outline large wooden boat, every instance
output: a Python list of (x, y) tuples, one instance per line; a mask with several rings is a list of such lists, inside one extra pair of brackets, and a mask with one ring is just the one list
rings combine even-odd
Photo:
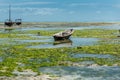
[(73, 34), (74, 30), (72, 29), (68, 29), (70, 30), (67, 30), (57, 33), (53, 35), (55, 41), (61, 40), (65, 40), (69, 39), (69, 37)]
[(14, 23), (11, 19), (11, 5), (9, 5), (9, 19), (6, 19), (6, 22), (5, 20), (4, 25), (9, 27), (13, 26)]
[(13, 22), (10, 20), (6, 20), (4, 23), (4, 25), (9, 27), (13, 26), (14, 22)]

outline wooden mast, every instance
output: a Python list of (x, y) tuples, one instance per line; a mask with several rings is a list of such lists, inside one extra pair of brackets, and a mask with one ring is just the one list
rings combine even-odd
[(9, 5), (9, 21), (11, 21), (11, 5)]

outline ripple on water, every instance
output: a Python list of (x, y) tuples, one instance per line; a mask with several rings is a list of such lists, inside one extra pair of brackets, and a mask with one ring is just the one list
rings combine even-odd
[(73, 67), (59, 66), (55, 66), (53, 67), (43, 67), (39, 69), (40, 71), (44, 73), (48, 73), (56, 76), (60, 76), (60, 77), (65, 79), (66, 80), (68, 77), (72, 79), (70, 80), (77, 80), (75, 79), (80, 80), (78, 79), (85, 80), (112, 80), (110, 79), (115, 80), (119, 80), (120, 78), (120, 67), (110, 67), (100, 66), (93, 68), (95, 67), (90, 68), (92, 67)]

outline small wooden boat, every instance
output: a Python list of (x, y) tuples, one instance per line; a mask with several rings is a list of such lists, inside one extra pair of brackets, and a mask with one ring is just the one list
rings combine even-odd
[(55, 41), (61, 40), (65, 40), (69, 39), (69, 37), (73, 34), (74, 30), (72, 29), (68, 29), (70, 30), (66, 30), (62, 32), (57, 33), (53, 35)]
[(15, 19), (16, 26), (17, 25), (21, 25), (22, 23), (22, 19)]

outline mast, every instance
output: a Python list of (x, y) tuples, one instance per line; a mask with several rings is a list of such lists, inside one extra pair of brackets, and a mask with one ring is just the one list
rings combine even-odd
[(11, 21), (11, 5), (9, 5), (9, 21)]

